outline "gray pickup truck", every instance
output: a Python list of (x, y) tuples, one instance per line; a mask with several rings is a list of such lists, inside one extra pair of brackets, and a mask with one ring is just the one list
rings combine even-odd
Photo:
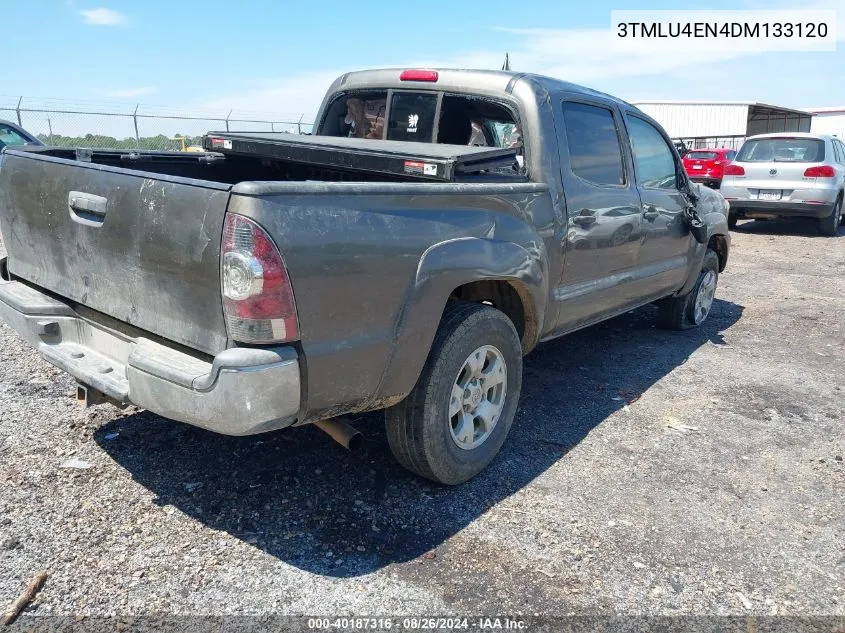
[(512, 424), (520, 396), (523, 356), (540, 343), (655, 301), (663, 325), (682, 330), (705, 320), (730, 248), (725, 201), (718, 193), (689, 183), (673, 144), (658, 124), (634, 107), (613, 97), (552, 78), (511, 72), (444, 70), (379, 70), (345, 74), (331, 86), (319, 112), (314, 135), (255, 135), (251, 148), (237, 153), (238, 138), (209, 135), (211, 153), (188, 154), (26, 147), (5, 149), (0, 166), (0, 228), (8, 250), (0, 284), (0, 316), (48, 361), (75, 377), (87, 398), (143, 407), (169, 418), (229, 435), (246, 435), (328, 420), (348, 413), (385, 409), (388, 443), (399, 462), (421, 476), (450, 485), (464, 482), (484, 468), (500, 450)]

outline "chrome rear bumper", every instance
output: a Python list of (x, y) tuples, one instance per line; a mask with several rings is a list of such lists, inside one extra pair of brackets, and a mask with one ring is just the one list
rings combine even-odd
[(248, 435), (287, 427), (296, 420), (300, 407), (300, 373), (296, 349), (288, 346), (269, 348), (231, 348), (220, 353), (209, 362), (177, 349), (146, 338), (132, 338), (81, 317), (67, 304), (18, 281), (0, 281), (0, 317), (49, 362), (71, 375), (84, 385), (94, 388), (120, 404), (134, 404), (166, 417), (228, 435)]

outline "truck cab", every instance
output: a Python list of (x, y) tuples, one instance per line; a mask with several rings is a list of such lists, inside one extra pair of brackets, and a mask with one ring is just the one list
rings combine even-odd
[[(687, 282), (689, 266), (700, 256), (701, 246), (692, 236), (684, 217), (685, 209), (697, 204), (703, 214), (725, 215), (727, 206), (722, 198), (691, 184), (674, 144), (659, 124), (635, 107), (612, 96), (569, 83), (537, 75), (499, 71), (398, 69), (347, 73), (336, 80), (329, 89), (317, 115), (315, 130), (316, 135), (515, 148), (517, 158), (509, 170), (497, 170), (496, 177), (510, 177), (548, 185), (555, 215), (547, 229), (555, 233), (547, 245), (550, 270), (556, 271), (544, 339), (568, 332), (661, 297)], [(727, 255), (727, 230), (718, 238), (722, 269)]]

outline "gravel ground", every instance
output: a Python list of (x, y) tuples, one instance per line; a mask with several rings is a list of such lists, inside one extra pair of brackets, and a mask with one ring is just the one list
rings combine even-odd
[[(702, 329), (676, 334), (655, 329), (650, 307), (539, 347), (527, 360), (520, 411), (503, 453), (485, 473), (460, 488), (440, 488), (406, 473), (392, 461), (377, 414), (357, 420), (368, 437), (361, 452), (349, 455), (315, 428), (300, 428), (252, 438), (225, 438), (136, 410), (122, 412), (106, 404), (83, 411), (73, 401), (74, 383), (22, 344), (8, 326), (0, 325), (0, 605), (12, 600), (39, 568), (52, 573), (29, 612), (43, 614), (400, 614), (509, 613), (742, 614), (845, 615), (845, 395), (841, 378), (845, 370), (845, 229), (838, 238), (820, 238), (803, 223), (740, 223), (712, 314)], [(61, 467), (71, 457), (91, 463), (85, 470)]]

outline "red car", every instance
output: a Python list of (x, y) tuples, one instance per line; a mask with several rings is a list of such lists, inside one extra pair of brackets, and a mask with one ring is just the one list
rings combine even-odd
[(683, 158), (684, 167), (691, 180), (698, 182), (715, 189), (719, 188), (722, 180), (724, 167), (734, 159), (737, 151), (727, 148), (709, 148), (689, 151)]

